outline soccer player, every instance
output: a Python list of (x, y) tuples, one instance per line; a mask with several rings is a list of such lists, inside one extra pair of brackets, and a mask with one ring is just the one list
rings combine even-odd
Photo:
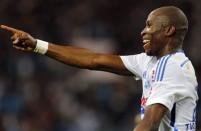
[(198, 85), (196, 78), (194, 69), (190, 60), (186, 57), (184, 52), (182, 49), (183, 41), (188, 29), (188, 21), (184, 13), (179, 8), (172, 6), (165, 6), (153, 10), (148, 16), (145, 27), (141, 33), (145, 53), (133, 55), (125, 56), (102, 54), (96, 53), (86, 49), (69, 46), (62, 46), (36, 39), (26, 32), (3, 25), (1, 25), (1, 29), (5, 30), (12, 33), (11, 39), (13, 43), (13, 47), (19, 50), (39, 53), (50, 57), (71, 66), (88, 69), (106, 71), (122, 75), (134, 76), (137, 78), (141, 78), (143, 83), (143, 90), (141, 102), (141, 113), (142, 121), (135, 127), (134, 131), (192, 131), (196, 130), (196, 102), (198, 99), (197, 91)]

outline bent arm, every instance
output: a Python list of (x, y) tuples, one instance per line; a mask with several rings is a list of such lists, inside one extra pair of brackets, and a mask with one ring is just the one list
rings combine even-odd
[(148, 106), (146, 110), (145, 109), (145, 114), (143, 119), (137, 126), (134, 130), (135, 131), (158, 131), (159, 126), (162, 119), (168, 110), (168, 108), (161, 104), (154, 104), (149, 106)]
[(133, 75), (131, 72), (126, 69), (120, 57), (120, 56), (117, 55), (101, 54), (93, 52), (87, 49), (69, 46), (63, 46), (50, 43), (49, 44), (48, 50), (46, 54), (46, 55), (63, 63), (68, 65), (80, 68), (88, 69), (93, 70), (97, 70), (110, 72), (122, 75)]

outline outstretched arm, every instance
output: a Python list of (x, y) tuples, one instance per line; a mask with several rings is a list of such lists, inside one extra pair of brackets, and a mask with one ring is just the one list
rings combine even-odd
[[(131, 72), (126, 69), (121, 59), (118, 55), (115, 55), (101, 54), (93, 52), (87, 49), (74, 47), (70, 46), (64, 46), (58, 45), (51, 43), (43, 43), (47, 45), (47, 50), (42, 51), (43, 53), (44, 54), (52, 58), (68, 65), (80, 68), (82, 68), (94, 70), (106, 71), (122, 75), (133, 75)], [(38, 49), (37, 45), (38, 45), (40, 41), (31, 36), (29, 33), (16, 29), (3, 25), (1, 25), (1, 29), (2, 29), (11, 33), (12, 33), (12, 35), (11, 39), (13, 43), (13, 47), (19, 50), (24, 51), (33, 52), (37, 52), (39, 51), (35, 49)], [(40, 47), (42, 43), (40, 43)]]

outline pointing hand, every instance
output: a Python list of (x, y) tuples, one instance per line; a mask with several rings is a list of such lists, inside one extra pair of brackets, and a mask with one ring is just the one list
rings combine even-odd
[(36, 46), (37, 40), (28, 33), (25, 32), (21, 30), (16, 29), (8, 26), (2, 25), (0, 25), (0, 29), (2, 29), (6, 31), (11, 33), (12, 34), (11, 38), (13, 45), (13, 47), (19, 50), (24, 51), (32, 51), (34, 50)]

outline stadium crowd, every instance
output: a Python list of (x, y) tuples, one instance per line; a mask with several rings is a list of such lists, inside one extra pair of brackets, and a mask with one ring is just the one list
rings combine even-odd
[[(0, 131), (122, 131), (131, 130), (139, 120), (138, 115), (140, 110), (141, 82), (132, 80), (134, 78), (125, 77), (103, 72), (83, 70), (70, 67), (46, 57), (32, 54), (26, 54), (13, 49), (11, 42), (7, 41), (9, 36), (0, 30)], [(144, 22), (149, 11), (161, 5), (175, 5), (179, 7), (186, 13), (189, 20), (189, 31), (184, 46), (184, 50), (191, 59), (195, 67), (197, 74), (198, 82), (201, 83), (201, 61), (200, 57), (201, 41), (201, 18), (199, 17), (201, 10), (199, 1), (193, 0), (185, 0), (181, 1), (177, 0), (172, 1), (166, 0), (161, 1), (157, 0), (153, 2), (144, 0), (139, 1), (135, 0), (126, 0), (122, 1), (110, 0), (31, 0), (17, 0), (13, 1), (1, 0), (0, 9), (0, 24), (4, 24), (30, 32), (35, 37), (56, 43), (62, 43), (73, 44), (74, 46), (85, 47), (95, 51), (108, 53), (121, 54), (134, 54), (142, 51), (140, 33), (144, 26)], [(197, 128), (201, 129), (201, 107), (198, 100), (197, 119)]]

